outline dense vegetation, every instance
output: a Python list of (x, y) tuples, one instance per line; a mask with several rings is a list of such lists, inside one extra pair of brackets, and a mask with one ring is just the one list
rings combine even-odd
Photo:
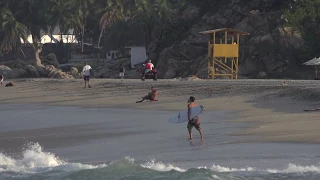
[(177, 0), (89, 0), (6, 0), (0, 2), (0, 51), (18, 51), (21, 45), (20, 38), (25, 40), (28, 35), (32, 35), (33, 45), (37, 59), (36, 64), (41, 66), (41, 61), (38, 54), (41, 50), (40, 43), (40, 31), (50, 32), (54, 27), (58, 26), (63, 35), (70, 29), (75, 29), (75, 34), (81, 42), (83, 51), (83, 40), (86, 38), (93, 38), (99, 48), (103, 42), (101, 40), (106, 33), (104, 32), (112, 26), (121, 26), (116, 32), (118, 38), (125, 35), (123, 31), (125, 26), (132, 26), (136, 25), (142, 27), (145, 32), (146, 45), (152, 41), (151, 33), (155, 27), (159, 26), (169, 18), (173, 8), (183, 7), (184, 2)]
[[(320, 56), (320, 27), (319, 29), (320, 23), (320, 0), (291, 0), (289, 6), (285, 11), (285, 16), (289, 25), (299, 31), (303, 37), (306, 43), (304, 49), (302, 49), (303, 54), (301, 56), (307, 56), (311, 54), (315, 56)], [(306, 58), (302, 57), (300, 58)], [(306, 57), (309, 58), (311, 57)]]
[[(38, 54), (41, 50), (40, 39), (40, 31), (50, 32), (54, 27), (58, 26), (63, 34), (70, 29), (75, 29), (75, 34), (81, 43), (83, 53), (83, 40), (87, 38), (92, 38), (97, 47), (107, 46), (106, 42), (111, 42), (114, 46), (123, 47), (128, 41), (134, 29), (139, 29), (143, 31), (144, 39), (143, 44), (148, 45), (156, 38), (152, 33), (163, 26), (166, 22), (174, 13), (183, 9), (189, 5), (194, 5), (200, 7), (203, 14), (218, 7), (221, 2), (227, 3), (226, 1), (220, 0), (2, 0), (0, 3), (0, 51), (18, 51), (21, 45), (20, 38), (25, 40), (28, 35), (32, 35), (33, 42), (36, 58), (35, 64), (42, 65)], [(284, 0), (277, 4), (278, 10), (283, 11), (289, 25), (300, 31), (307, 43), (306, 49), (306, 53), (313, 53), (320, 52), (320, 33), (319, 29), (320, 21), (320, 0)], [(261, 11), (268, 11), (268, 1), (262, 1), (266, 3)]]

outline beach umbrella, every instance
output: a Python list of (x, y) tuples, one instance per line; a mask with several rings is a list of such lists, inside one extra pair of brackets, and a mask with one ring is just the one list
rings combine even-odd
[(307, 65), (315, 66), (315, 70), (316, 78), (318, 77), (318, 73), (317, 66), (319, 66), (320, 64), (320, 58), (316, 58), (316, 57), (302, 64)]

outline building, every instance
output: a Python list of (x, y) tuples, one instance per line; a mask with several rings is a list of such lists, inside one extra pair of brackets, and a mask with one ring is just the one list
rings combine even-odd
[(146, 50), (145, 46), (130, 46), (125, 48), (129, 50), (129, 53), (131, 57), (130, 60), (131, 58), (131, 66), (133, 69), (135, 65), (138, 64), (145, 62), (148, 58), (146, 51)]
[(120, 57), (120, 51), (118, 50), (110, 50), (106, 52), (106, 59), (109, 60), (114, 60)]
[[(66, 33), (61, 35), (59, 27), (55, 27), (52, 32), (50, 30), (47, 32), (43, 31), (42, 30), (40, 35), (41, 39), (41, 43), (43, 44), (50, 43), (59, 43), (62, 39), (64, 43), (75, 44), (79, 43), (78, 42), (75, 35), (74, 36), (74, 31), (75, 30), (71, 29)], [(21, 43), (31, 43), (33, 42), (32, 37), (33, 36), (29, 35), (26, 42), (24, 42), (21, 38)]]

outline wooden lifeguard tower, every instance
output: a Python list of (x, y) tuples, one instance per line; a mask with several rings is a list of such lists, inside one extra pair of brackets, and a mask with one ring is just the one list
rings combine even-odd
[(221, 28), (223, 29), (218, 29), (200, 32), (200, 33), (209, 35), (208, 50), (208, 79), (213, 79), (217, 76), (227, 76), (231, 79), (238, 79), (239, 52), (240, 35), (249, 35), (249, 33), (227, 28)]

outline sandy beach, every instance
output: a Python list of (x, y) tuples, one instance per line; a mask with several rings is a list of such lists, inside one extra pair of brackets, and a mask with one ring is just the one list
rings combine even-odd
[[(286, 81), (286, 85), (282, 84), (283, 80), (238, 80), (234, 81), (228, 80), (199, 80), (187, 81), (174, 79), (170, 80), (147, 81), (143, 82), (139, 80), (95, 79), (91, 80), (92, 89), (84, 89), (83, 80), (24, 79), (13, 80), (15, 87), (0, 87), (0, 98), (1, 104), (42, 104), (56, 106), (89, 107), (92, 108), (96, 107), (123, 108), (146, 110), (169, 110), (176, 111), (186, 108), (186, 102), (189, 96), (195, 96), (197, 103), (205, 106), (207, 111), (225, 111), (236, 114), (236, 118), (231, 121), (251, 122), (252, 125), (238, 132), (230, 134), (232, 135), (248, 137), (246, 141), (257, 142), (288, 142), (311, 143), (320, 143), (320, 112), (304, 112), (303, 109), (312, 109), (320, 106), (320, 96), (319, 94), (320, 82), (316, 81), (298, 81), (290, 80)], [(138, 104), (134, 103), (148, 92), (151, 86), (156, 87), (159, 91), (159, 102), (146, 102)]]

